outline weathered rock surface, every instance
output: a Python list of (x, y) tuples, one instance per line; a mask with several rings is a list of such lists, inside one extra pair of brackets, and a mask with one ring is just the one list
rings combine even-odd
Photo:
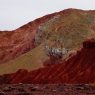
[[(33, 59), (38, 60), (40, 60), (40, 63), (42, 62), (42, 63), (47, 65), (46, 67), (42, 67), (38, 69), (33, 71), (29, 69), (25, 70), (22, 68), (18, 71), (15, 73), (10, 74), (2, 76), (0, 76), (1, 81), (2, 83), (6, 82), (3, 80), (8, 80), (8, 83), (31, 83), (35, 84), (54, 83), (95, 83), (95, 33), (95, 11), (85, 11), (74, 9), (68, 9), (58, 13), (54, 13), (54, 14), (43, 17), (32, 22), (12, 32), (1, 32), (1, 39), (2, 39), (0, 44), (1, 46), (1, 63), (8, 60), (12, 59), (26, 52), (31, 49), (36, 51), (32, 55), (32, 59), (31, 64), (33, 64), (32, 62), (34, 62)], [(50, 50), (47, 57), (47, 53), (44, 47), (47, 46), (46, 47), (48, 46)], [(68, 50), (68, 52), (64, 53), (63, 53), (63, 49)], [(13, 49), (12, 53), (7, 53), (12, 49)], [(40, 46), (41, 45), (43, 45), (39, 48), (36, 48)], [(2, 35), (8, 35), (3, 37)], [(59, 53), (59, 51), (62, 51), (62, 52)], [(44, 59), (44, 62), (41, 61)], [(31, 48), (35, 47), (35, 49)], [(40, 55), (37, 57), (35, 56)], [(15, 61), (18, 62), (18, 61), (19, 60)]]

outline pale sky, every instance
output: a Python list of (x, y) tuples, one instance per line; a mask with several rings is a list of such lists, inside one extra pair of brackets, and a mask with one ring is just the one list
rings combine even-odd
[(40, 17), (45, 15), (48, 14), (63, 10), (69, 8), (75, 8), (87, 10), (95, 10), (95, 0), (0, 0), (0, 30), (13, 30), (33, 20)]

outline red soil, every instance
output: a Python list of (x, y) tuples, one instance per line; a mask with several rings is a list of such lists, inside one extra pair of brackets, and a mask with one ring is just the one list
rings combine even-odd
[(94, 54), (95, 50), (95, 42), (93, 40), (91, 41), (88, 40), (83, 43), (83, 48), (79, 51), (76, 52), (78, 53), (67, 60), (67, 61), (62, 63), (53, 65), (48, 67), (40, 68), (40, 69), (29, 72), (25, 70), (21, 70), (17, 72), (16, 73), (11, 75), (10, 82), (11, 83), (32, 83), (37, 84), (37, 83), (41, 84), (42, 82), (42, 84), (47, 83), (95, 83), (95, 52)]

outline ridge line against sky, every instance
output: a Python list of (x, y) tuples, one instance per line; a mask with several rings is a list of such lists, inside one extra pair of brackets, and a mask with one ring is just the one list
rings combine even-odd
[(33, 20), (40, 17), (44, 16), (44, 15), (56, 12), (69, 8), (74, 8), (86, 10), (95, 10), (95, 0), (0, 0), (0, 30), (13, 30)]

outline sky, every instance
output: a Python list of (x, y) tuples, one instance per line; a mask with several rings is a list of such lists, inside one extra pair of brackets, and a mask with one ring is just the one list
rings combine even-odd
[(12, 30), (16, 29), (21, 26), (31, 21), (32, 21), (37, 18), (44, 16), (44, 15), (56, 12), (69, 8), (74, 8), (88, 10), (95, 10), (95, 0), (0, 0), (0, 30)]

